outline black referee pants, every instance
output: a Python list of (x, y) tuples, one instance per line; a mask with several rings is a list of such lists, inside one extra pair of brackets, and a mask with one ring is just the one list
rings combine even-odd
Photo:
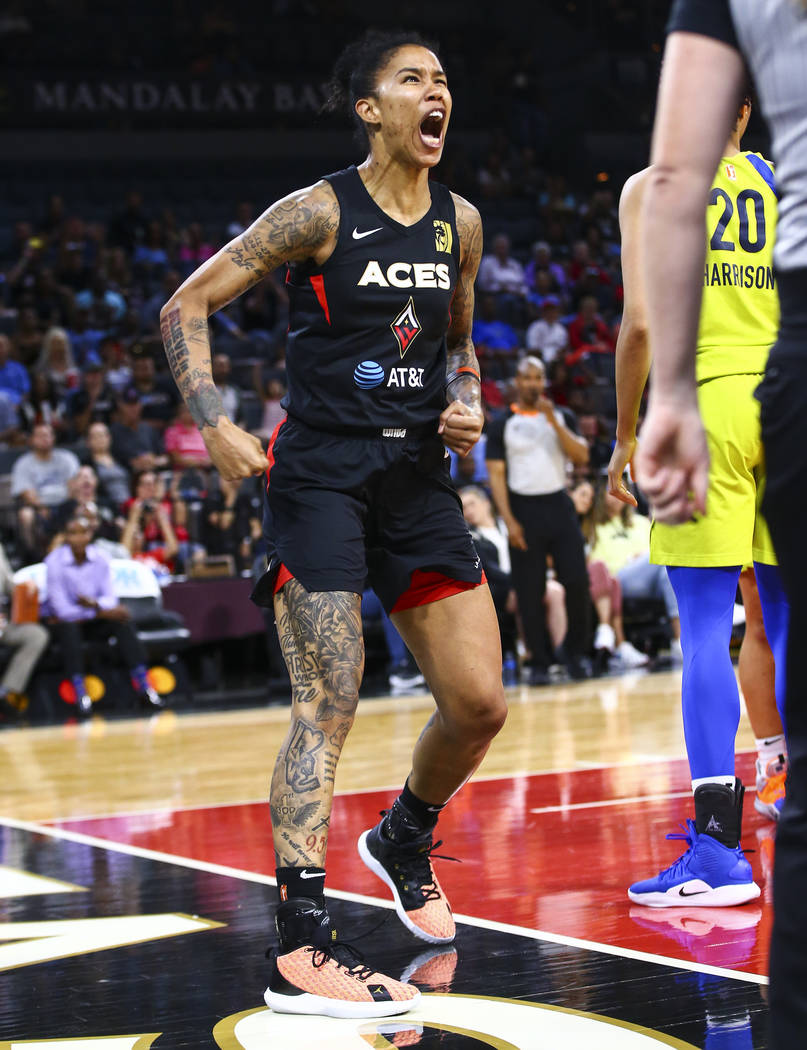
[(63, 663), (65, 676), (72, 677), (85, 674), (83, 644), (83, 639), (102, 640), (114, 637), (117, 641), (120, 660), (130, 672), (135, 666), (146, 664), (146, 653), (131, 623), (101, 619), (74, 622), (62, 621), (51, 624), (51, 630), (59, 643), (63, 654)]
[(800, 274), (778, 275), (783, 318), (782, 333), (770, 357), (765, 377), (756, 394), (761, 403), (762, 434), (765, 450), (767, 478), (763, 507), (772, 536), (790, 606), (790, 620), (787, 656), (786, 730), (790, 764), (785, 805), (777, 827), (774, 869), (774, 924), (771, 945), (770, 976), (771, 1050), (792, 1050), (803, 1045), (807, 1031), (807, 663), (803, 652), (807, 631), (807, 272)]
[(568, 620), (568, 630), (565, 642), (566, 655), (569, 660), (579, 659), (588, 648), (590, 613), (589, 582), (585, 556), (584, 541), (574, 506), (565, 489), (548, 495), (525, 496), (509, 492), (511, 511), (522, 527), (528, 548), (526, 552), (510, 547), (513, 585), (516, 591), (526, 644), (532, 655), (531, 666), (546, 669), (551, 662), (545, 622), (544, 599), (546, 587), (547, 557), (551, 555), (556, 575), (565, 588)]

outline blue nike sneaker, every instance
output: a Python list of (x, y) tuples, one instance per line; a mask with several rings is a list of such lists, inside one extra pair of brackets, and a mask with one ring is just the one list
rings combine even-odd
[(743, 904), (760, 896), (760, 888), (753, 880), (751, 867), (739, 845), (735, 849), (725, 845), (708, 833), (698, 833), (694, 820), (687, 820), (687, 834), (670, 833), (665, 838), (686, 840), (689, 848), (680, 858), (653, 878), (634, 883), (628, 890), (628, 896), (635, 903), (651, 907), (691, 906), (731, 906)]

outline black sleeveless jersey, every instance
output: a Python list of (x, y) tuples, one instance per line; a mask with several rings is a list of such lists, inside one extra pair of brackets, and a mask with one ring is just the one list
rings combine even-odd
[(310, 263), (289, 265), (287, 280), (290, 313), (286, 360), (288, 391), (283, 403), (289, 415), (319, 430), (356, 434), (421, 427), (435, 423), (445, 403), (446, 331), (450, 318), (450, 305), (458, 276), (460, 252), (454, 204), (447, 187), (430, 182), (431, 208), (418, 222), (407, 228), (382, 211), (367, 191), (355, 166), (325, 177), (336, 194), (340, 208), (340, 223), (335, 251), (321, 268)]

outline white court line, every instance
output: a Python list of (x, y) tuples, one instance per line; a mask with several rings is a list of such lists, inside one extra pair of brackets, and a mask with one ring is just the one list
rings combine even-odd
[[(459, 914), (454, 914), (455, 919), (463, 924), (547, 942), (704, 974), (766, 986), (769, 978), (763, 975), (728, 969), (621, 947)], [(276, 886), (275, 878), (263, 874), (178, 856), (162, 852), (109, 841), (99, 838), (35, 823), (0, 817), (0, 825), (36, 834), (45, 834), (54, 838), (192, 869), (266, 885)], [(393, 910), (395, 905), (392, 901), (349, 892), (329, 889), (326, 895), (339, 899)]]
[[(634, 766), (653, 765), (665, 762), (686, 761), (686, 755), (676, 756), (650, 756), (643, 754), (627, 761), (607, 763), (591, 763), (581, 762), (573, 767), (537, 770), (516, 770), (505, 773), (473, 775), (471, 783), (511, 780), (516, 778), (560, 775), (605, 769), (621, 769)], [(197, 811), (235, 806), (269, 804), (267, 795), (256, 799), (245, 799), (124, 811), (113, 811), (99, 814), (69, 815), (47, 818), (47, 824), (68, 823)], [(402, 785), (398, 784), (364, 787), (336, 791), (334, 797), (386, 792), (399, 792)], [(666, 796), (644, 796), (645, 799), (684, 797), (692, 791)], [(618, 804), (619, 800), (609, 800), (604, 803), (574, 804), (578, 806)], [(752, 750), (735, 752), (737, 756), (757, 754)], [(533, 812), (551, 812), (551, 808), (530, 811)], [(574, 807), (557, 807), (561, 809)]]
[(627, 797), (579, 803), (532, 808), (528, 811), (533, 814), (539, 814), (596, 808), (642, 803), (680, 798), (688, 798), (692, 796), (692, 790), (679, 792), (640, 796)]

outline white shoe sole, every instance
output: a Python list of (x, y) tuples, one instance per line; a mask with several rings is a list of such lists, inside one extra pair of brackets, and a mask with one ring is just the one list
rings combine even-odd
[(729, 907), (744, 904), (760, 896), (761, 890), (755, 882), (745, 884), (722, 886), (706, 891), (682, 896), (672, 890), (667, 892), (635, 893), (629, 889), (628, 894), (630, 900), (637, 904), (650, 907)]
[(412, 921), (404, 908), (396, 886), (382, 865), (371, 854), (366, 842), (369, 831), (365, 831), (359, 838), (357, 843), (359, 855), (365, 865), (389, 887), (393, 895), (396, 913), (403, 924), (418, 938), (432, 944), (445, 944), (454, 942), (455, 935), (445, 938), (436, 937), (425, 932)]
[(402, 983), (408, 983), (417, 970), (423, 965), (433, 959), (444, 957), (452, 954), (456, 957), (457, 952), (455, 948), (448, 946), (436, 946), (426, 950), (417, 956), (409, 964), (402, 973), (399, 979)]
[(754, 801), (754, 806), (755, 810), (764, 816), (774, 821), (778, 821), (780, 811), (772, 804), (764, 803), (758, 796)]
[(365, 1018), (384, 1017), (404, 1013), (419, 1006), (421, 998), (419, 990), (412, 999), (404, 1001), (372, 1002), (366, 1001), (337, 1000), (319, 996), (311, 993), (304, 993), (295, 996), (276, 993), (267, 988), (264, 994), (264, 1001), (274, 1012), (291, 1014), (320, 1015), (342, 1018)]

